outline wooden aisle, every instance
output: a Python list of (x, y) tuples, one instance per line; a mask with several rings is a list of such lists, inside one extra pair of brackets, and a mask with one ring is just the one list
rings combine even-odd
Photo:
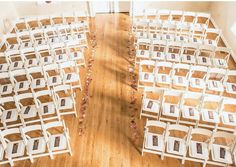
[[(128, 14), (100, 14), (96, 16), (97, 50), (94, 59), (93, 67), (92, 82), (89, 88), (90, 95), (89, 106), (86, 111), (84, 135), (79, 136), (79, 119), (72, 116), (65, 117), (66, 123), (70, 130), (71, 144), (73, 151), (73, 157), (68, 154), (57, 155), (53, 161), (48, 157), (38, 158), (33, 164), (29, 160), (17, 162), (15, 167), (168, 167), (181, 166), (178, 160), (171, 158), (166, 158), (162, 161), (157, 155), (147, 154), (142, 157), (139, 150), (142, 146), (143, 136), (144, 119), (139, 119), (140, 99), (136, 104), (135, 108), (131, 108), (130, 101), (130, 93), (131, 89), (128, 68), (129, 63), (128, 52), (128, 36), (129, 18)], [(130, 126), (131, 118), (132, 114), (131, 110), (135, 111), (134, 113), (135, 121), (137, 124), (138, 137), (135, 141), (133, 137), (133, 130)], [(188, 167), (192, 166), (197, 167), (202, 165), (196, 163), (187, 162), (184, 166)], [(77, 97), (78, 111), (81, 101), (81, 97)]]

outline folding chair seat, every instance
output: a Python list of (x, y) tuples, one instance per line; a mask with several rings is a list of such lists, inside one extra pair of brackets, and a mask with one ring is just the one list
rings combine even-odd
[[(147, 120), (146, 123), (144, 133), (144, 138), (142, 152), (142, 156), (144, 152), (147, 152), (159, 154), (163, 156), (165, 149), (165, 136), (167, 124), (163, 122), (151, 120)], [(151, 130), (152, 128), (159, 129), (160, 129), (160, 132), (158, 131)]]
[(25, 21), (25, 18), (18, 18), (16, 19), (12, 22), (14, 33), (18, 32), (27, 31), (28, 29), (28, 27)]
[(181, 51), (182, 51), (180, 57), (182, 63), (195, 64), (196, 64), (196, 55), (198, 46), (196, 44), (192, 43), (183, 43), (183, 44), (182, 48), (183, 47)]
[[(71, 154), (69, 155), (72, 155), (72, 151), (70, 145), (69, 131), (68, 128), (66, 128), (64, 121), (52, 122), (41, 125), (43, 126), (44, 134), (46, 135), (47, 133), (46, 140), (49, 146), (49, 149), (53, 157), (53, 154), (55, 154), (60, 151), (60, 153), (65, 153), (67, 152)], [(55, 134), (55, 131), (54, 133), (50, 132), (50, 129), (54, 128), (52, 129), (58, 129), (58, 130), (60, 133)], [(62, 128), (62, 130), (59, 129)]]
[(227, 71), (225, 69), (217, 68), (210, 68), (208, 72), (208, 74), (206, 78), (207, 86), (208, 89), (212, 91), (220, 92), (224, 92), (224, 88), (223, 81), (225, 80), (225, 76)]
[[(173, 117), (175, 119), (179, 119), (180, 115), (180, 108), (182, 96), (182, 93), (181, 93), (177, 91), (171, 90), (166, 90), (168, 91), (164, 91), (162, 102), (162, 110), (161, 115), (164, 116), (169, 117), (172, 119), (166, 118), (169, 119), (171, 121), (173, 121)], [(164, 120), (164, 118), (161, 117), (159, 118)]]
[(184, 24), (193, 25), (195, 23), (196, 19), (196, 14), (197, 13), (193, 12), (184, 11), (183, 13), (183, 17), (182, 24)]
[(27, 69), (27, 76), (30, 83), (30, 86), (33, 90), (43, 88), (46, 86), (46, 82), (44, 74), (43, 67), (39, 66), (37, 67), (32, 67)]
[(63, 24), (63, 16), (61, 15), (51, 15), (50, 18), (51, 22), (54, 26), (58, 26), (62, 24)]
[[(213, 143), (211, 146), (211, 155), (213, 162), (217, 162), (221, 164), (227, 166), (227, 165), (231, 165), (233, 164), (232, 153), (233, 148), (232, 147), (235, 143), (235, 135), (231, 133), (220, 131), (213, 133)], [(223, 143), (224, 142), (226, 143)]]
[(166, 59), (167, 61), (176, 62), (180, 62), (180, 57), (182, 45), (182, 43), (178, 42), (168, 42), (167, 44), (168, 46), (166, 55)]
[[(76, 118), (77, 116), (77, 114), (75, 100), (76, 96), (74, 91), (73, 93), (72, 87), (69, 85), (60, 85), (53, 87), (52, 91), (53, 90), (55, 97), (56, 104), (57, 106), (58, 111), (59, 109), (60, 115), (64, 115), (75, 114)], [(62, 94), (59, 93), (61, 92)]]
[[(31, 161), (31, 162), (35, 162), (34, 161), (35, 156), (42, 154), (47, 154), (47, 150), (46, 149), (47, 145), (46, 144), (46, 140), (44, 136), (42, 126), (39, 124), (35, 124), (37, 125), (33, 125), (22, 127), (20, 127), (21, 134), (25, 145), (27, 150), (27, 156), (28, 154)], [(37, 135), (34, 134), (37, 133)]]
[(172, 24), (175, 24), (182, 23), (183, 19), (184, 19), (183, 16), (184, 12), (183, 11), (175, 10), (171, 10), (170, 13), (169, 19)]
[(214, 124), (214, 126), (217, 126), (220, 122), (219, 112), (220, 106), (222, 99), (220, 96), (216, 95), (205, 95), (203, 99), (203, 101), (200, 108), (201, 108), (201, 113), (202, 119), (210, 128), (210, 124)]
[(141, 106), (140, 119), (142, 115), (143, 116), (153, 118), (158, 118), (161, 107), (162, 97), (163, 91), (155, 88), (149, 87), (151, 88), (145, 88), (144, 91), (142, 99), (142, 104)]
[[(225, 47), (216, 47), (215, 52), (215, 53), (212, 59), (213, 63), (214, 66), (218, 68), (228, 68), (228, 62), (231, 51), (232, 50)], [(221, 57), (224, 56), (224, 58)]]
[[(10, 73), (6, 72), (2, 72), (4, 73), (1, 73), (0, 78), (1, 83), (0, 88), (0, 96), (4, 95), (8, 95), (12, 93), (13, 91), (13, 86), (11, 82), (11, 80)], [(8, 80), (8, 82), (5, 81)]]
[(48, 87), (53, 86), (59, 85), (62, 84), (62, 80), (59, 69), (59, 65), (54, 63), (55, 64), (50, 64), (46, 65), (43, 67), (45, 79), (47, 83), (47, 85)]
[(152, 49), (150, 53), (151, 55), (151, 59), (154, 60), (165, 60), (166, 46), (167, 42), (162, 40), (153, 40), (152, 43)]
[[(65, 84), (69, 84), (73, 87), (71, 88), (80, 88), (78, 89), (82, 90), (82, 87), (80, 77), (79, 69), (74, 61), (68, 61), (66, 62), (60, 63), (59, 65), (62, 81), (62, 82), (65, 86)], [(69, 73), (68, 71), (69, 69)]]
[(174, 64), (173, 67), (172, 80), (173, 86), (182, 87), (183, 87), (187, 90), (188, 89), (189, 81), (189, 77), (190, 65), (186, 64), (182, 64), (178, 63), (180, 64)]
[(200, 119), (200, 114), (199, 109), (200, 111), (200, 105), (202, 98), (203, 97), (201, 93), (189, 92), (185, 92), (182, 99), (183, 99), (181, 107), (182, 115), (183, 118), (186, 119), (195, 121), (199, 121)]
[(149, 60), (142, 60), (141, 62), (140, 60), (139, 69), (139, 73), (138, 86), (139, 88), (144, 87), (153, 86), (155, 82), (155, 77), (154, 73), (155, 69), (155, 61)]
[(169, 62), (157, 62), (156, 64), (156, 68), (155, 77), (156, 81), (155, 81), (157, 86), (164, 85), (162, 84), (167, 85), (170, 87), (171, 86), (172, 76), (172, 68), (173, 64)]
[(49, 16), (38, 16), (39, 23), (42, 28), (46, 29), (52, 27), (53, 24), (52, 21)]
[[(172, 124), (168, 126), (168, 129), (165, 140), (166, 140), (167, 144), (167, 153), (169, 153), (173, 155), (177, 155), (177, 156), (181, 157), (181, 159), (185, 157), (187, 152), (187, 142), (190, 131), (190, 128), (186, 126), (180, 125)], [(184, 134), (179, 136), (171, 134), (172, 133), (176, 131), (177, 132), (181, 132)], [(183, 164), (183, 161), (182, 162)]]
[(33, 30), (40, 29), (41, 27), (41, 26), (37, 17), (26, 17), (25, 19), (25, 23), (27, 27), (27, 29), (32, 31)]
[(234, 70), (228, 70), (226, 77), (225, 75), (225, 80), (223, 82), (227, 93), (234, 94), (236, 94), (236, 85), (234, 81), (234, 77), (236, 76), (236, 71)]
[(71, 24), (77, 21), (76, 20), (76, 19), (73, 13), (63, 13), (62, 16), (63, 20), (63, 24), (66, 25), (67, 24)]
[[(208, 162), (206, 162), (209, 158), (209, 151), (210, 153), (209, 147), (211, 143), (212, 133), (213, 132), (207, 129), (197, 128), (193, 128), (191, 131), (191, 137), (189, 141), (189, 156), (193, 158), (204, 160), (203, 167)], [(199, 139), (200, 138), (202, 139)]]
[(10, 72), (11, 80), (12, 84), (14, 88), (14, 92), (17, 93), (24, 91), (25, 91), (29, 90), (30, 86), (27, 76), (27, 72), (26, 69), (18, 69), (20, 70), (15, 70)]

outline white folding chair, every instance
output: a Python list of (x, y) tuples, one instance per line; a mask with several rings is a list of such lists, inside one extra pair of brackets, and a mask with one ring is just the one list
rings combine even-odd
[(205, 167), (209, 158), (209, 148), (211, 143), (212, 137), (213, 132), (207, 129), (199, 128), (193, 128), (191, 131), (191, 136), (189, 142), (189, 155), (191, 158), (198, 159), (202, 160), (203, 164), (204, 167)]
[(73, 48), (68, 48), (67, 46), (66, 51), (67, 55), (69, 56), (69, 60), (71, 61), (75, 61), (77, 65), (78, 64), (80, 66), (82, 66), (86, 67), (86, 64), (84, 54), (84, 48), (82, 47), (77, 48), (80, 50), (76, 50)]
[(180, 58), (182, 63), (196, 64), (196, 56), (198, 47), (199, 46), (194, 43), (183, 43)]
[[(172, 157), (174, 157), (181, 160), (181, 164), (184, 164), (186, 155), (187, 153), (188, 141), (190, 136), (191, 130), (193, 128), (182, 125), (174, 124), (172, 124), (168, 126), (168, 130), (166, 134), (165, 140), (167, 143), (167, 147), (166, 152), (170, 154), (169, 156)], [(179, 135), (175, 135), (178, 134), (173, 132), (175, 132), (180, 132)], [(182, 131), (182, 136), (181, 134)]]
[(24, 60), (19, 50), (7, 50), (6, 52), (5, 50), (5, 55), (8, 60), (9, 64), (10, 64), (9, 69), (10, 70), (22, 69), (24, 66)]
[[(161, 155), (162, 160), (164, 158), (165, 146), (165, 139), (167, 128), (167, 124), (163, 122), (151, 120), (147, 120), (146, 123), (144, 133), (144, 138), (142, 150), (142, 155), (146, 152), (150, 153), (157, 154)], [(157, 130), (153, 132), (152, 128), (158, 129)]]
[(76, 19), (73, 13), (64, 13), (62, 14), (63, 20), (63, 24), (71, 24), (77, 21), (76, 20)]
[(167, 43), (167, 45), (168, 49), (167, 47), (166, 59), (167, 61), (176, 62), (180, 62), (180, 56), (182, 49), (181, 51), (182, 45), (182, 43), (173, 41), (171, 41)]
[(58, 109), (60, 113), (60, 115), (67, 115), (74, 114), (77, 118), (77, 113), (75, 100), (76, 96), (75, 92), (73, 91), (71, 86), (69, 85), (60, 85), (53, 87), (52, 91), (53, 91), (56, 104)]
[(168, 86), (169, 88), (171, 87), (172, 75), (172, 70), (173, 64), (170, 62), (157, 62), (156, 65), (155, 77), (156, 81), (155, 80), (156, 86)]
[(30, 88), (33, 90), (43, 88), (46, 86), (46, 82), (43, 69), (41, 66), (37, 66), (39, 67), (33, 67), (26, 69), (27, 71), (27, 77), (30, 83)]
[[(204, 95), (203, 101), (202, 101), (200, 109), (202, 121), (203, 121), (204, 126), (211, 128), (217, 128), (217, 127), (220, 122), (219, 112), (221, 105), (222, 99), (223, 98), (217, 95)], [(212, 125), (213, 123), (213, 127)]]
[(11, 77), (9, 72), (3, 72), (1, 73), (0, 74), (0, 79), (1, 83), (0, 88), (0, 96), (8, 95), (12, 93), (13, 91), (13, 86), (11, 82)]
[(196, 22), (196, 13), (194, 12), (184, 11), (183, 14), (183, 19), (182, 23), (185, 24), (190, 24), (190, 25)]
[(136, 64), (134, 65), (139, 64), (140, 60), (146, 59), (146, 60), (150, 58), (150, 49), (151, 41), (148, 39), (138, 39), (136, 49), (135, 63)]
[(139, 75), (138, 84), (138, 88), (141, 88), (151, 86), (151, 87), (155, 85), (155, 73), (154, 75), (155, 69), (155, 61), (149, 60), (142, 60), (141, 62), (140, 60), (139, 67)]
[(183, 88), (186, 90), (188, 90), (189, 83), (190, 65), (186, 64), (182, 64), (178, 63), (179, 64), (174, 64), (173, 67), (172, 72), (173, 70), (172, 77), (172, 87), (176, 87), (175, 86)]
[[(56, 122), (50, 122), (42, 125), (44, 133), (44, 135), (46, 139), (51, 159), (54, 159), (54, 155), (56, 154), (69, 153), (71, 156), (72, 154), (72, 150), (70, 144), (69, 130), (70, 129), (66, 128), (64, 121), (58, 121)], [(55, 129), (57, 130), (57, 133), (55, 133)], [(52, 132), (51, 133), (52, 128), (54, 131)]]
[(55, 119), (60, 121), (61, 119), (59, 111), (57, 107), (56, 100), (51, 90), (42, 90), (34, 93), (35, 102), (38, 113), (41, 120), (41, 122), (49, 120), (53, 120)]
[(151, 87), (147, 88), (145, 88), (144, 91), (142, 98), (142, 102), (140, 114), (140, 119), (143, 116), (152, 118), (156, 118), (157, 119), (159, 115), (160, 109), (161, 111), (161, 106), (163, 91), (159, 89)]
[(200, 111), (200, 106), (203, 96), (201, 93), (191, 92), (185, 92), (183, 95), (182, 99), (181, 110), (182, 117), (180, 117), (184, 119), (185, 120), (181, 122), (189, 122), (196, 121), (192, 124), (196, 124), (196, 122), (200, 120), (200, 114), (199, 109)]
[(30, 86), (30, 84), (27, 77), (27, 73), (26, 69), (18, 69), (20, 70), (15, 70), (10, 72), (10, 76), (12, 77), (10, 77), (13, 87), (14, 87), (14, 91), (16, 94), (20, 92), (29, 90)]
[(223, 81), (225, 80), (225, 76), (227, 72), (225, 69), (219, 68), (211, 68), (208, 70), (208, 74), (206, 78), (207, 88), (208, 90), (213, 91), (219, 92), (222, 93), (224, 92), (224, 88)]
[(65, 84), (70, 84), (74, 90), (75, 87), (76, 88), (80, 88), (78, 89), (82, 90), (82, 86), (80, 78), (80, 73), (79, 69), (74, 61), (66, 61), (68, 62), (64, 62), (59, 64), (60, 72), (62, 80), (62, 82), (65, 86)]
[(166, 41), (160, 40), (153, 40), (152, 43), (151, 51), (150, 52), (152, 61), (153, 60), (165, 60), (166, 47), (167, 43)]
[(31, 37), (35, 47), (43, 45), (45, 45), (49, 42), (47, 42), (47, 37), (45, 36), (44, 29), (37, 29), (29, 31), (31, 32)]
[(32, 42), (30, 31), (24, 31), (22, 32), (16, 33), (17, 36), (20, 42), (20, 49), (28, 48), (29, 47), (33, 47), (33, 40)]
[(24, 18), (19, 18), (15, 19), (12, 23), (13, 25), (13, 29), (16, 33), (17, 32), (27, 31), (28, 28)]
[(197, 61), (198, 65), (210, 66), (212, 66), (212, 64), (211, 60), (212, 56), (214, 53), (215, 47), (210, 45), (203, 45), (199, 46), (199, 51), (197, 55)]
[(33, 47), (29, 47), (27, 48), (21, 49), (21, 51), (20, 51), (22, 56), (24, 60), (24, 66), (27, 68), (35, 66), (38, 66), (39, 65), (39, 61), (38, 56), (39, 55), (35, 54), (35, 49)]
[(66, 51), (64, 47), (65, 46), (64, 43), (55, 43), (51, 45), (51, 50), (52, 48), (51, 53), (53, 54), (54, 62), (56, 63), (60, 63), (68, 61), (69, 58), (67, 54), (66, 55)]
[(49, 88), (52, 86), (54, 86), (62, 84), (62, 79), (60, 74), (60, 70), (58, 69), (60, 69), (58, 64), (54, 63), (55, 64), (50, 64), (43, 66), (44, 75), (47, 85), (48, 89)]
[[(180, 114), (180, 107), (182, 103), (182, 93), (178, 91), (172, 90), (166, 90), (168, 91), (164, 91), (162, 101), (162, 111), (159, 118), (161, 120), (166, 120), (170, 122), (176, 122), (176, 120), (179, 120)], [(164, 116), (166, 117), (163, 117)]]
[(38, 16), (38, 20), (41, 27), (45, 29), (52, 27), (53, 24), (49, 16)]
[(217, 47), (218, 45), (218, 43), (220, 39), (221, 33), (222, 31), (219, 29), (212, 28), (208, 28), (208, 30), (207, 28), (205, 34), (204, 43), (205, 45), (209, 45)]
[(196, 20), (194, 24), (194, 26), (199, 27), (204, 27), (205, 29), (208, 28), (209, 23), (210, 19), (210, 14), (206, 13), (197, 13), (196, 16)]
[(63, 16), (61, 15), (51, 15), (50, 18), (52, 24), (56, 26), (62, 24), (63, 24)]
[(212, 164), (224, 166), (229, 166), (233, 164), (232, 154), (233, 148), (235, 144), (235, 141), (236, 137), (234, 134), (221, 131), (219, 131), (214, 133), (213, 134), (213, 142), (211, 146), (211, 157), (213, 162)]
[(204, 91), (206, 87), (206, 78), (208, 70), (208, 68), (204, 66), (197, 66), (193, 65), (192, 67), (191, 65), (190, 71), (190, 75), (189, 79), (190, 81), (190, 85), (189, 83), (190, 88), (194, 88), (195, 90), (199, 90)]
[[(8, 159), (11, 166), (15, 165), (14, 164), (14, 161), (25, 160), (23, 159), (28, 159), (27, 155), (25, 153), (25, 145), (20, 132), (19, 128), (10, 128), (12, 129), (8, 129), (1, 131), (0, 132), (1, 139), (5, 146), (6, 146), (5, 153), (6, 153), (4, 157)], [(17, 136), (18, 139), (12, 139), (12, 136)]]
[(33, 93), (25, 93), (23, 94), (17, 95), (14, 97), (16, 102), (16, 105), (23, 122), (22, 122), (24, 126), (27, 124), (34, 122), (38, 122), (39, 120), (39, 119), (35, 103), (34, 98), (34, 97)]
[(234, 81), (236, 77), (236, 70), (228, 70), (227, 73), (226, 77), (225, 75), (225, 80), (223, 81), (225, 88), (226, 92), (232, 94), (236, 94), (236, 85)]
[(7, 59), (4, 53), (0, 53), (0, 62), (1, 60), (0, 65), (0, 73), (9, 71), (9, 66), (10, 66), (8, 58)]
[[(43, 156), (48, 155), (47, 150), (48, 146), (46, 140), (46, 139), (44, 136), (43, 130), (41, 124), (35, 124), (37, 125), (33, 125), (22, 127), (20, 127), (21, 136), (22, 136), (24, 143), (24, 144), (26, 147), (27, 153), (29, 156), (30, 161), (33, 163), (35, 158), (37, 158)], [(36, 134), (38, 135), (35, 135)]]
[(41, 26), (37, 17), (26, 17), (25, 19), (25, 23), (27, 27), (28, 30), (33, 30), (42, 28), (41, 27)]
[[(4, 128), (7, 129), (12, 125), (17, 124), (17, 122), (21, 121), (21, 120), (20, 116), (18, 112), (19, 112), (17, 108), (15, 103), (15, 99), (13, 97), (9, 96), (8, 97), (4, 97), (0, 98), (0, 109), (1, 123), (2, 123)], [(8, 107), (11, 106), (11, 108)]]
[(236, 99), (232, 98), (229, 98), (225, 97), (224, 99), (223, 97), (222, 105), (220, 111), (219, 111), (222, 122), (224, 125), (229, 126), (234, 130), (236, 126), (236, 112), (235, 114), (234, 110), (236, 106)]
[(226, 68), (227, 70), (228, 66), (228, 61), (231, 53), (231, 49), (229, 49), (226, 47), (216, 47), (215, 52), (215, 53), (212, 59), (213, 63), (214, 66), (218, 68)]
[(40, 65), (45, 65), (53, 63), (54, 59), (54, 58), (51, 52), (50, 47), (49, 45), (39, 45), (41, 46), (37, 46), (36, 49), (36, 54), (38, 55), (40, 63)]
[(161, 38), (162, 40), (173, 41), (175, 40), (177, 31), (177, 27), (176, 24), (173, 24), (169, 21), (165, 21), (162, 23), (162, 26), (161, 35), (162, 33)]
[(4, 35), (3, 38), (5, 42), (6, 48), (6, 50), (18, 50), (20, 47), (20, 43), (21, 43), (19, 39), (16, 34), (17, 33), (8, 33)]
[(44, 34), (46, 35), (44, 35), (46, 38), (48, 42), (48, 43), (53, 44), (54, 43), (58, 43), (62, 42), (59, 36), (57, 29), (57, 27), (52, 27), (50, 28), (44, 29)]

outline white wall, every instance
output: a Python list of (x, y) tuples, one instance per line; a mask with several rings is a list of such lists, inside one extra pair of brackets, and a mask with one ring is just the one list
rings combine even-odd
[(212, 2), (192, 2), (182, 1), (177, 2), (163, 1), (159, 2), (157, 1), (153, 2), (155, 1), (150, 2), (146, 1), (134, 1), (132, 5), (133, 11), (139, 10), (138, 11), (145, 9), (161, 9), (178, 10), (192, 11), (199, 12), (209, 12), (210, 7), (211, 3)]
[[(216, 23), (222, 31), (223, 34), (226, 40), (229, 44), (229, 45), (233, 50), (235, 54), (236, 52), (236, 12), (236, 2), (212, 2), (210, 8), (211, 14)], [(232, 29), (234, 25), (235, 26), (234, 30), (234, 34), (232, 30)]]

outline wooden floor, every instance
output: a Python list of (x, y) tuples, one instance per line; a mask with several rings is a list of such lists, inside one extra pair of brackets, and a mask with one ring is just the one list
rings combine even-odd
[[(78, 167), (156, 167), (166, 167), (181, 166), (178, 160), (171, 158), (166, 158), (162, 161), (157, 155), (147, 154), (142, 157), (140, 153), (140, 149), (142, 145), (143, 135), (144, 119), (139, 119), (140, 100), (134, 105), (130, 104), (130, 95), (133, 90), (130, 86), (130, 81), (128, 69), (129, 62), (128, 53), (128, 38), (129, 16), (126, 14), (100, 14), (95, 17), (97, 40), (97, 47), (93, 65), (92, 83), (89, 88), (90, 95), (89, 106), (86, 111), (84, 135), (79, 136), (79, 119), (72, 116), (65, 117), (66, 123), (70, 130), (71, 144), (73, 151), (73, 157), (68, 154), (57, 155), (53, 161), (48, 157), (38, 158), (33, 164), (29, 160), (17, 162), (15, 166), (18, 167)], [(129, 127), (133, 116), (137, 125), (137, 138), (133, 137), (134, 133), (134, 129)], [(185, 166), (201, 166), (201, 164), (186, 162)], [(81, 102), (81, 94), (77, 99), (78, 110)], [(230, 67), (234, 64), (231, 58)]]

